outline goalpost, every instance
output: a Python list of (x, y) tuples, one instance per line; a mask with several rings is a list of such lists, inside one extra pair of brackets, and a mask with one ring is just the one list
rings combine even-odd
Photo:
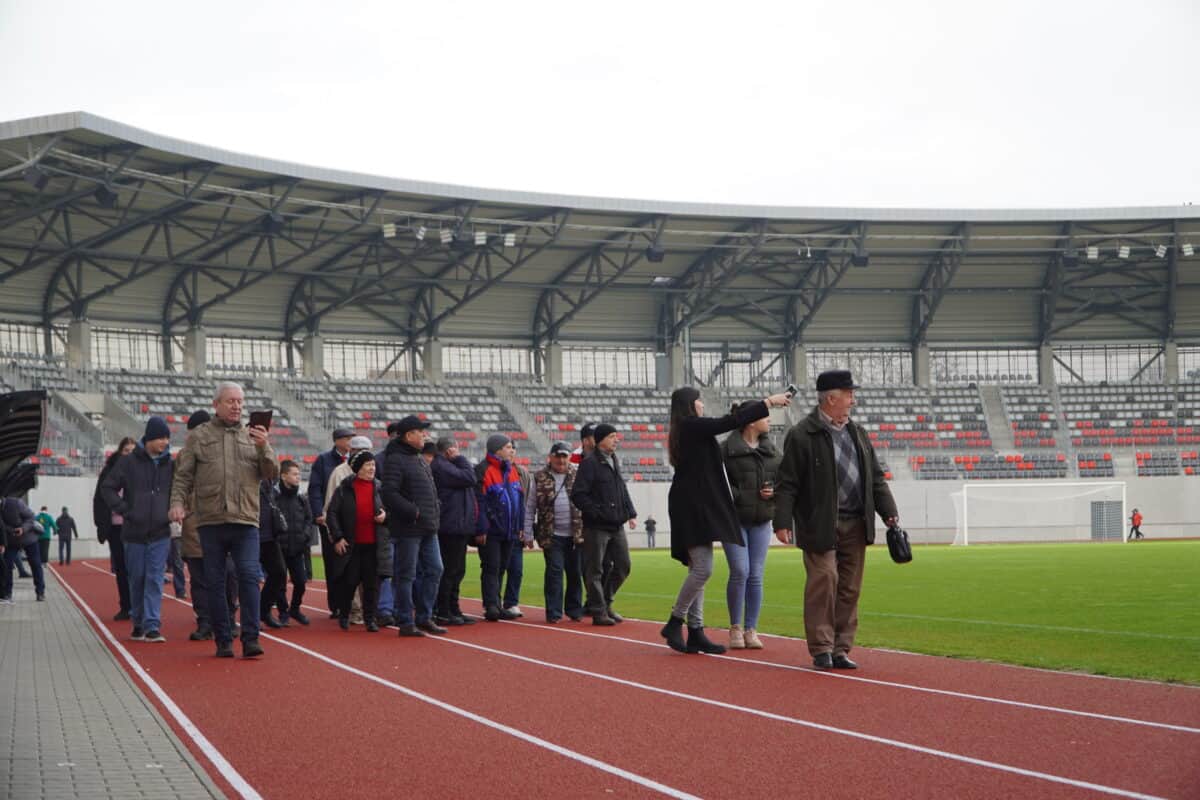
[(961, 491), (951, 494), (955, 505), (956, 529), (953, 545), (966, 545), (983, 542), (1126, 541), (1128, 536), (1126, 505), (1126, 483), (1122, 481), (1063, 482), (1025, 481), (964, 483)]

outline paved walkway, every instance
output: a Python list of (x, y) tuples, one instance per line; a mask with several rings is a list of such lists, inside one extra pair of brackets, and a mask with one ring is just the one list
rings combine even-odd
[[(209, 800), (223, 796), (96, 634), (57, 579), (47, 573), (47, 601), (36, 603), (31, 580), (15, 579), (14, 605), (0, 605), (0, 797), (15, 800), (39, 800), (89, 798), (127, 798)], [(82, 563), (64, 569), (83, 569)]]

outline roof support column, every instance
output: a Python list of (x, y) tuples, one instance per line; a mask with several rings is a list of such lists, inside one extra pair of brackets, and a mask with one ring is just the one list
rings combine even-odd
[(183, 339), (183, 367), (185, 372), (201, 377), (205, 376), (207, 360), (207, 339), (205, 327), (197, 325), (189, 328), (185, 333)]
[(791, 347), (789, 355), (789, 372), (791, 383), (803, 391), (809, 382), (808, 371), (807, 348), (804, 344), (797, 343)]
[(90, 321), (82, 318), (76, 318), (69, 323), (67, 334), (67, 365), (73, 369), (86, 370), (91, 369), (92, 342)]
[(685, 385), (685, 363), (688, 352), (682, 343), (675, 343), (668, 346), (665, 353), (655, 354), (655, 366), (656, 388), (661, 391), (675, 389)]
[(546, 386), (562, 386), (564, 381), (563, 364), (563, 349), (561, 344), (557, 342), (548, 342), (543, 350), (543, 381)]
[(301, 341), (301, 350), (303, 362), (303, 376), (307, 378), (324, 379), (324, 363), (323, 338), (318, 332), (308, 332)]
[(931, 385), (930, 351), (927, 342), (919, 341), (912, 346), (912, 368), (914, 384), (919, 387), (928, 389)]
[(1042, 343), (1038, 349), (1038, 382), (1040, 386), (1052, 391), (1055, 385), (1054, 368), (1054, 355), (1053, 346), (1048, 343)]
[(439, 384), (444, 381), (443, 358), (443, 344), (438, 340), (429, 338), (424, 345), (422, 359), (424, 380), (430, 383)]
[(1172, 341), (1168, 341), (1164, 343), (1162, 356), (1163, 360), (1164, 374), (1164, 383), (1179, 383), (1179, 370), (1178, 347), (1176, 342)]

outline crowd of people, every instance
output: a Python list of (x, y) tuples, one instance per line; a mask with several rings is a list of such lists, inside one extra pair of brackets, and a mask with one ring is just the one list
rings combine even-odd
[[(124, 440), (101, 472), (93, 508), (100, 539), (110, 545), (120, 604), (115, 620), (131, 620), (133, 640), (162, 642), (161, 594), (168, 565), (173, 563), (177, 597), (192, 600), (196, 626), (189, 639), (215, 642), (218, 657), (232, 657), (234, 637), (240, 638), (243, 657), (261, 656), (260, 629), (311, 624), (303, 603), (312, 572), (311, 549), (321, 545), (330, 619), (347, 632), (356, 624), (372, 634), (393, 626), (401, 637), (439, 636), (481, 620), (463, 611), (459, 601), (471, 546), (478, 550), (482, 621), (519, 619), (524, 552), (538, 546), (545, 560), (543, 592), (546, 624), (589, 617), (596, 627), (622, 623), (615, 601), (632, 568), (626, 530), (636, 529), (638, 516), (621, 469), (618, 430), (609, 422), (583, 426), (578, 444), (552, 443), (543, 466), (531, 472), (516, 463), (516, 444), (502, 432), (487, 437), (485, 458), (472, 465), (452, 438), (432, 439), (428, 422), (415, 415), (388, 424), (386, 447), (373, 453), (371, 439), (344, 428), (332, 431), (333, 446), (316, 459), (304, 493), (298, 463), (276, 460), (266, 425), (244, 423), (244, 392), (237, 383), (218, 385), (211, 415), (204, 409), (191, 415), (185, 445), (172, 459), (169, 428), (161, 418), (151, 416), (140, 441)], [(672, 649), (689, 654), (765, 647), (757, 632), (763, 603), (764, 570), (772, 535), (805, 551), (805, 634), (815, 667), (850, 669), (866, 546), (874, 541), (874, 516), (898, 524), (897, 509), (867, 436), (849, 417), (857, 387), (848, 371), (832, 371), (817, 378), (818, 406), (788, 433), (781, 449), (770, 439), (769, 410), (791, 404), (791, 392), (737, 404), (723, 417), (706, 417), (699, 391), (687, 386), (673, 392), (667, 450), (675, 470), (668, 501), (671, 555), (688, 569), (661, 635)], [(727, 560), (728, 645), (716, 643), (705, 632), (703, 602), (717, 541)], [(67, 530), (65, 556), (75, 526), (65, 511), (56, 523), (33, 520), (27, 530)], [(38, 564), (35, 546), (19, 546)], [(648, 517), (645, 526), (651, 538), (658, 522)]]

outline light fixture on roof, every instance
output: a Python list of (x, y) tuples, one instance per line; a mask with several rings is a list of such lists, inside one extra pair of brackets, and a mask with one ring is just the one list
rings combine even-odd
[(516, 243), (516, 235), (512, 232), (504, 233), (503, 242), (504, 247), (508, 248), (515, 247)]
[(396, 223), (384, 223), (381, 227), (382, 237), (386, 239), (396, 238), (397, 230)]
[(439, 232), (440, 244), (447, 245), (451, 243), (454, 235), (451, 229), (442, 227)]
[(49, 181), (49, 175), (35, 165), (25, 170), (22, 174), (23, 179), (35, 189), (40, 192), (45, 188)]
[(100, 184), (92, 194), (98, 205), (104, 208), (111, 209), (116, 208), (118, 202), (119, 196), (117, 192), (107, 184)]
[(1181, 248), (1182, 254), (1187, 257), (1190, 257), (1194, 255), (1194, 246), (1190, 243), (1184, 243)]
[(667, 286), (673, 284), (675, 279), (669, 276), (655, 276), (652, 280), (652, 285), (657, 286)]
[(261, 224), (263, 231), (269, 234), (277, 234), (283, 231), (285, 223), (283, 216), (276, 211), (270, 211), (262, 217)]
[(1129, 245), (1122, 244), (1118, 248), (1117, 254), (1119, 259), (1128, 259), (1130, 255), (1131, 250)]
[(659, 263), (663, 261), (665, 257), (665, 251), (655, 243), (648, 246), (645, 251), (646, 260), (652, 263)]
[(1160, 244), (1155, 247), (1155, 256), (1161, 259), (1166, 257), (1168, 249), (1165, 245)]
[(1099, 257), (1099, 247), (1094, 245), (1090, 245), (1086, 247), (1086, 256), (1089, 261), (1096, 261)]
[(797, 250), (797, 255), (810, 260), (812, 256), (811, 246), (805, 240)]
[(417, 241), (423, 241), (427, 233), (427, 228), (423, 223), (416, 228), (414, 234)]
[(860, 239), (856, 242), (854, 251), (850, 258), (852, 266), (861, 268), (865, 268), (869, 266), (870, 254), (863, 239)]
[(476, 246), (485, 246), (487, 242), (487, 231), (477, 230), (474, 235), (474, 242)]
[(1073, 247), (1068, 247), (1064, 250), (1062, 260), (1064, 266), (1073, 267), (1077, 265), (1079, 260), (1078, 248)]

